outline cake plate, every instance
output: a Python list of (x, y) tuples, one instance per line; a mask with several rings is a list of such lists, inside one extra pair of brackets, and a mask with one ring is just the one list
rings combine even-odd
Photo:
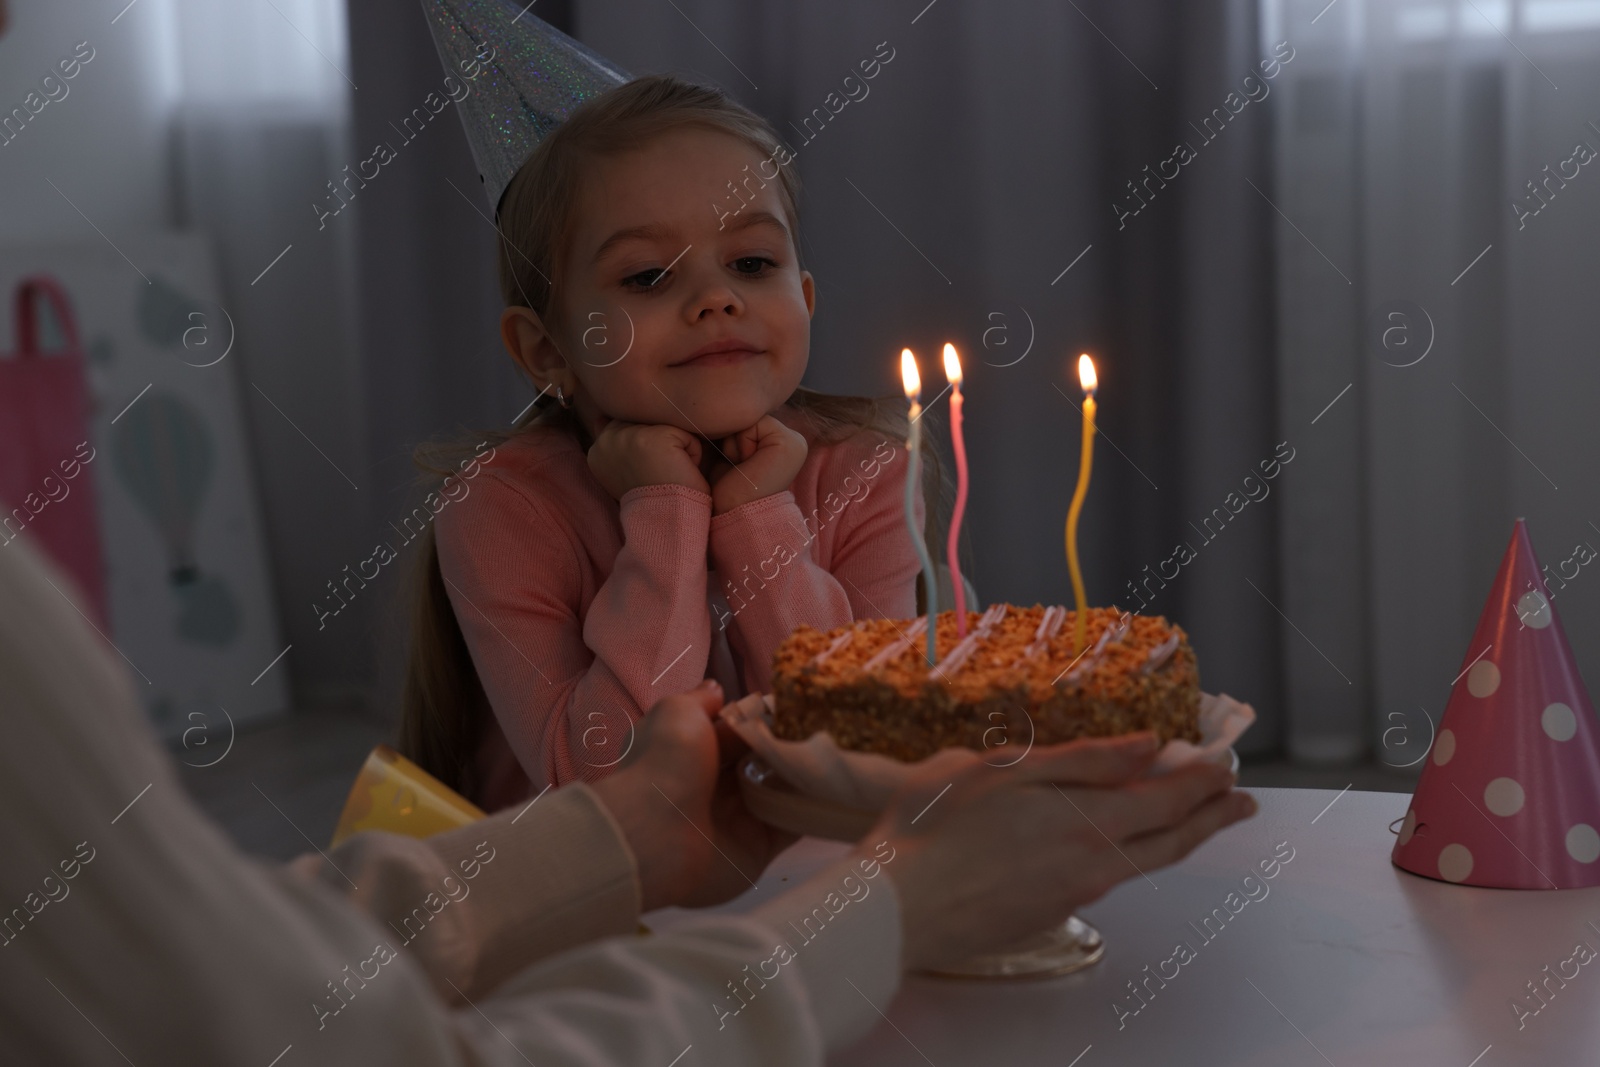
[[(877, 822), (880, 814), (801, 793), (753, 751), (740, 760), (738, 778), (741, 791), (751, 813), (766, 823), (796, 834), (853, 843), (865, 836)], [(1068, 974), (1091, 966), (1103, 956), (1106, 946), (1098, 930), (1074, 915), (1057, 925), (1033, 935), (1005, 949), (976, 956), (953, 965), (927, 969), (921, 973), (946, 978), (1006, 980), (1047, 978)], [(1228, 749), (1232, 770), (1237, 775), (1240, 765), (1236, 750)]]

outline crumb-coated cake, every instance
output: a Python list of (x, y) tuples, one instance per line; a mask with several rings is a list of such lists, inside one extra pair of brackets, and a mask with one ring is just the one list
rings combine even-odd
[(1113, 608), (1088, 609), (1085, 648), (1074, 649), (1076, 613), (1061, 606), (1024, 608), (999, 603), (981, 614), (969, 611), (967, 637), (957, 640), (955, 612), (946, 610), (937, 617), (936, 665), (928, 668), (925, 649), (926, 616), (912, 620), (868, 619), (825, 632), (801, 625), (775, 651), (773, 732), (782, 739), (801, 740), (826, 730), (841, 747), (915, 762), (947, 746), (996, 751), (1005, 745), (1045, 744), (1152, 729), (1163, 742), (1177, 738), (1200, 742), (1197, 659), (1182, 629), (1160, 617), (1126, 615)]

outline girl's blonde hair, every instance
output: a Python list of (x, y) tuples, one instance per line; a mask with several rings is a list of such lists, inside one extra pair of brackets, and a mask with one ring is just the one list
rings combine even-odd
[[(498, 274), (505, 304), (531, 308), (553, 332), (562, 332), (562, 275), (582, 179), (590, 163), (629, 152), (670, 131), (694, 127), (725, 133), (748, 143), (769, 159), (787, 159), (786, 151), (767, 122), (715, 88), (694, 84), (668, 74), (636, 78), (579, 106), (537, 146), (506, 188), (499, 209)], [(440, 567), (432, 524), (423, 535), (410, 593), (411, 642), (404, 682), (398, 745), (403, 754), (471, 800), (481, 795), (474, 758), (490, 715), (489, 703), (449, 600)], [(835, 442), (867, 429), (904, 443), (910, 430), (904, 407), (890, 399), (828, 395), (801, 386), (784, 403), (807, 419), (818, 441)], [(484, 431), (419, 446), (414, 457), (426, 486), (434, 487), (485, 442), (496, 447), (536, 427), (555, 426), (585, 438), (575, 414), (544, 396), (509, 429)], [(944, 478), (929, 425), (924, 428), (922, 454), (924, 500), (929, 502), (925, 536), (932, 558), (940, 558), (946, 524), (943, 516)], [(779, 193), (799, 257), (798, 204), (801, 184), (791, 162), (779, 165)], [(918, 609), (925, 601), (919, 576)]]

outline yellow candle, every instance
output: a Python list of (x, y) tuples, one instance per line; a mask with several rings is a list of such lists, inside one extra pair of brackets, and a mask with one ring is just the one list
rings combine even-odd
[(1069, 510), (1065, 535), (1067, 558), (1075, 598), (1076, 614), (1074, 653), (1079, 655), (1086, 644), (1087, 600), (1077, 552), (1077, 524), (1089, 484), (1091, 474), (1096, 405), (1093, 394), (1097, 386), (1097, 378), (1093, 362), (1087, 354), (1081, 354), (1078, 366), (1080, 381), (1086, 395), (1082, 408), (1083, 421), (1081, 453), (1079, 477)]

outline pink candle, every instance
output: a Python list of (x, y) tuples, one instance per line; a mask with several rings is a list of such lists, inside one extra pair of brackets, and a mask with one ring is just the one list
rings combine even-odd
[(957, 470), (957, 491), (947, 540), (947, 561), (952, 583), (958, 640), (967, 636), (967, 618), (963, 581), (958, 561), (957, 549), (968, 491), (968, 471), (962, 426), (962, 370), (954, 345), (947, 343), (942, 350), (946, 375), (951, 385), (951, 426), (952, 442)]

